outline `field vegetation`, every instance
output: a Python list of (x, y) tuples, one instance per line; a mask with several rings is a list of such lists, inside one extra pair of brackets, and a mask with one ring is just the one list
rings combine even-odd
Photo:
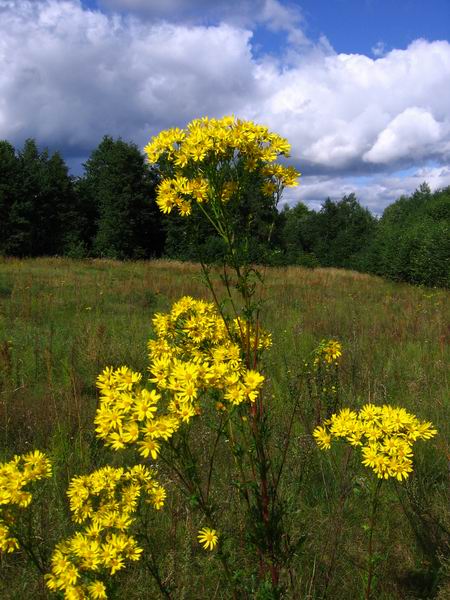
[[(311, 435), (316, 422), (316, 409), (327, 398), (319, 380), (311, 375), (311, 355), (323, 339), (340, 340), (343, 355), (331, 378), (340, 406), (358, 408), (367, 403), (401, 406), (437, 427), (438, 435), (430, 441), (416, 443), (413, 474), (405, 481), (386, 481), (373, 531), (371, 562), (377, 569), (372, 586), (378, 599), (450, 598), (448, 489), (449, 485), (448, 323), (449, 311), (448, 292), (386, 281), (374, 276), (333, 268), (270, 267), (261, 269), (265, 280), (260, 322), (273, 334), (273, 347), (266, 353), (261, 369), (270, 375), (263, 395), (271, 415), (270, 446), (282, 451), (287, 430), (291, 439), (281, 484), (288, 522), (290, 556), (276, 597), (314, 599), (363, 598), (367, 574), (368, 510), (374, 473), (344, 446), (321, 452)], [(127, 366), (144, 374), (148, 366), (147, 341), (152, 335), (152, 315), (166, 310), (183, 295), (212, 300), (201, 279), (201, 269), (197, 264), (166, 261), (117, 262), (110, 260), (33, 259), (8, 259), (0, 261), (0, 408), (1, 462), (36, 448), (46, 452), (54, 467), (54, 477), (40, 483), (22, 526), (22, 549), (3, 556), (0, 571), (0, 597), (5, 600), (50, 598), (42, 574), (49, 571), (52, 552), (59, 541), (73, 533), (66, 492), (72, 478), (106, 465), (128, 464), (130, 452), (117, 453), (105, 447), (95, 435), (94, 419), (99, 400), (94, 381), (105, 366)], [(230, 581), (222, 576), (215, 552), (206, 552), (197, 541), (199, 522), (194, 498), (183, 498), (170, 473), (162, 463), (157, 476), (168, 492), (164, 509), (143, 511), (143, 558), (115, 574), (115, 588), (108, 597), (133, 600), (154, 598), (193, 599), (233, 597)], [(225, 446), (218, 445), (215, 493), (230, 509), (224, 518), (225, 526), (238, 529), (242, 546), (238, 556), (230, 555), (235, 580), (252, 571), (252, 554), (247, 549), (244, 518)], [(201, 421), (194, 422), (192, 440), (200, 465), (212, 433)], [(240, 597), (273, 598), (274, 591), (246, 578)], [(218, 293), (225, 292), (218, 271), (210, 274)], [(33, 548), (34, 561), (30, 561), (25, 541)]]

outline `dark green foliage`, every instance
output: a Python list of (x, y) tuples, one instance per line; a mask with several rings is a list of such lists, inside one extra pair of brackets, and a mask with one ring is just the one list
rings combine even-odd
[(78, 184), (83, 203), (90, 212), (90, 226), (94, 228), (92, 240), (92, 253), (96, 256), (119, 259), (132, 258), (145, 258), (161, 254), (163, 238), (160, 223), (160, 217), (155, 204), (151, 202), (157, 181), (156, 175), (145, 163), (142, 155), (136, 145), (105, 136), (100, 144), (85, 165), (86, 174), (84, 180)]
[(0, 195), (1, 227), (0, 249), (2, 253), (17, 256), (32, 256), (64, 254), (65, 240), (71, 222), (70, 213), (73, 197), (73, 184), (64, 161), (57, 152), (50, 157), (47, 151), (40, 153), (34, 140), (26, 140), (24, 147), (17, 157), (12, 146), (6, 142), (0, 142)]
[(40, 202), (36, 207), (34, 224), (33, 249), (37, 255), (55, 255), (64, 253), (66, 236), (72, 225), (71, 215), (74, 198), (73, 183), (68, 173), (68, 168), (58, 152), (49, 157), (44, 153), (41, 159), (43, 163), (42, 168), (42, 182), (40, 198)]
[(450, 187), (431, 193), (429, 186), (423, 183), (411, 197), (402, 197), (387, 208), (379, 221), (366, 209), (359, 204), (353, 193), (336, 202), (326, 199), (319, 212), (309, 211), (301, 202), (293, 208), (285, 208), (281, 214), (281, 242), (285, 263), (306, 266), (343, 267), (376, 274), (396, 280), (431, 286), (450, 287)]
[(329, 198), (325, 201), (318, 213), (310, 213), (305, 226), (305, 247), (316, 256), (321, 266), (334, 267), (354, 268), (358, 266), (359, 254), (367, 246), (373, 235), (376, 225), (376, 220), (367, 209), (363, 208), (357, 201), (356, 197), (353, 193), (334, 203)]
[(19, 154), (18, 159), (17, 180), (14, 200), (10, 207), (8, 218), (8, 236), (4, 242), (5, 253), (17, 256), (34, 256), (39, 254), (33, 250), (34, 225), (36, 214), (36, 206), (40, 200), (40, 184), (42, 180), (42, 162), (36, 144), (33, 140), (26, 140), (23, 150)]
[(285, 208), (282, 214), (284, 221), (282, 228), (283, 249), (285, 254), (287, 264), (296, 264), (309, 267), (322, 266), (327, 266), (351, 268), (359, 268), (361, 261), (361, 253), (373, 236), (376, 225), (376, 220), (367, 209), (363, 208), (358, 202), (354, 194), (350, 194), (337, 202), (327, 199), (323, 204), (319, 212), (309, 211), (305, 205), (300, 203), (293, 208)]
[[(223, 262), (226, 253), (223, 241), (210, 224), (203, 218), (195, 202), (189, 219), (173, 213), (162, 217), (154, 199), (159, 176), (157, 169), (149, 167), (136, 145), (105, 136), (85, 164), (85, 175), (76, 179), (69, 176), (66, 164), (59, 154), (39, 150), (34, 140), (27, 140), (19, 153), (6, 141), (0, 141), (0, 254), (16, 256), (66, 255), (75, 258), (94, 256), (121, 259), (142, 259), (164, 255), (173, 258), (210, 263)], [(318, 212), (309, 209), (302, 203), (277, 211), (273, 198), (264, 196), (257, 175), (246, 173), (240, 193), (230, 200), (231, 227), (238, 233), (238, 260), (277, 266), (297, 264), (306, 267), (339, 267), (374, 273), (391, 279), (429, 286), (450, 287), (450, 187), (432, 193), (424, 183), (409, 197), (403, 196), (387, 208), (379, 221), (350, 194), (338, 201), (326, 200)]]
[(87, 162), (85, 176), (76, 180), (69, 176), (66, 164), (57, 152), (50, 156), (47, 150), (40, 152), (34, 140), (27, 140), (18, 155), (8, 142), (0, 142), (0, 254), (18, 256), (66, 255), (77, 258), (91, 255), (115, 258), (148, 258), (162, 253), (164, 237), (160, 221), (160, 215), (155, 204), (151, 202), (157, 182), (157, 175), (145, 164), (144, 159), (136, 146), (106, 136)]
[(284, 256), (284, 264), (294, 264), (312, 268), (320, 265), (313, 251), (309, 233), (309, 224), (315, 213), (307, 208), (303, 203), (300, 202), (292, 208), (287, 205), (284, 206), (279, 218), (278, 225), (279, 237)]
[(8, 248), (8, 242), (10, 234), (10, 212), (18, 197), (19, 169), (19, 162), (16, 156), (14, 147), (6, 141), (0, 141), (0, 254), (6, 253)]
[(377, 233), (368, 251), (369, 259), (368, 270), (395, 280), (401, 280), (431, 286), (450, 287), (450, 187), (433, 193), (425, 183), (409, 198), (404, 196), (386, 209), (380, 221)]
[(70, 224), (67, 229), (65, 237), (65, 255), (74, 258), (83, 258), (89, 255), (92, 245), (92, 241), (95, 235), (98, 216), (97, 208), (95, 204), (91, 199), (88, 193), (86, 181), (83, 177), (74, 180), (73, 186), (74, 186), (73, 202), (68, 215), (70, 220)]

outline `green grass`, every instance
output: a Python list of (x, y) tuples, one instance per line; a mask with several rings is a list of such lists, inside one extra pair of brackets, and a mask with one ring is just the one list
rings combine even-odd
[[(285, 486), (293, 535), (302, 539), (287, 584), (286, 598), (359, 598), (361, 565), (365, 557), (363, 524), (367, 514), (367, 489), (370, 477), (353, 457), (350, 462), (351, 479), (344, 473), (338, 450), (327, 454), (317, 451), (305, 429), (310, 401), (303, 378), (294, 389), (292, 384), (309, 354), (322, 338), (337, 338), (343, 343), (344, 355), (338, 379), (342, 405), (357, 406), (367, 401), (405, 406), (423, 420), (431, 420), (439, 430), (438, 438), (418, 445), (414, 478), (385, 494), (383, 516), (377, 527), (382, 558), (377, 597), (381, 599), (448, 598), (448, 548), (442, 540), (442, 532), (449, 531), (446, 458), (449, 454), (448, 334), (449, 294), (445, 291), (392, 283), (367, 275), (332, 269), (307, 270), (291, 267), (267, 270), (262, 324), (273, 333), (274, 345), (266, 360), (266, 372), (270, 377), (271, 411), (274, 417), (273, 444), (280, 446), (294, 392), (301, 395), (301, 413), (294, 425)], [(95, 437), (92, 425), (97, 403), (95, 378), (106, 365), (127, 365), (144, 373), (147, 367), (146, 342), (151, 334), (152, 313), (167, 310), (173, 301), (186, 294), (209, 299), (196, 265), (165, 261), (137, 262), (0, 259), (0, 451), (2, 460), (35, 447), (48, 451), (56, 466), (56, 479), (45, 489), (51, 501), (33, 516), (45, 562), (56, 542), (71, 531), (64, 491), (71, 477), (112, 461), (118, 464), (121, 456), (105, 450)], [(173, 492), (163, 513), (151, 516), (151, 543), (164, 580), (173, 587), (172, 599), (229, 598), (219, 581), (216, 562), (196, 547), (194, 515)], [(21, 553), (4, 560), (0, 572), (0, 598), (14, 600), (48, 598), (40, 576), (34, 574)], [(120, 574), (116, 598), (143, 599), (160, 597), (157, 588), (142, 563)], [(230, 514), (230, 523), (240, 516)], [(225, 494), (228, 486), (218, 483)]]

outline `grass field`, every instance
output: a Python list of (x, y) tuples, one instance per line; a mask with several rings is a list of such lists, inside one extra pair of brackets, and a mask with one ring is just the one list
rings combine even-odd
[[(341, 405), (356, 407), (368, 401), (403, 406), (422, 419), (432, 421), (440, 433), (433, 441), (417, 445), (415, 474), (407, 483), (391, 486), (383, 498), (384, 508), (378, 528), (379, 562), (378, 599), (450, 598), (448, 539), (450, 520), (448, 511), (449, 403), (449, 294), (445, 291), (392, 283), (368, 275), (332, 269), (307, 270), (293, 267), (266, 270), (262, 324), (273, 333), (274, 344), (266, 359), (266, 373), (271, 380), (267, 390), (274, 418), (273, 443), (278, 445), (294, 394), (300, 394), (303, 414), (307, 416), (310, 397), (303, 378), (295, 379), (307, 358), (323, 337), (341, 340), (344, 351), (338, 380)], [(126, 365), (143, 372), (147, 369), (146, 341), (151, 335), (152, 313), (167, 310), (173, 301), (186, 294), (209, 299), (196, 265), (168, 261), (136, 262), (0, 259), (0, 450), (2, 461), (35, 447), (48, 451), (55, 465), (56, 477), (44, 490), (46, 500), (32, 513), (43, 565), (47, 561), (55, 543), (71, 530), (64, 492), (72, 475), (83, 473), (108, 462), (120, 464), (120, 455), (104, 449), (94, 436), (93, 419), (97, 404), (95, 378), (106, 365)], [(287, 497), (294, 508), (292, 527), (300, 542), (286, 586), (286, 598), (358, 599), (365, 544), (363, 528), (367, 482), (370, 474), (355, 461), (353, 478), (342, 472), (339, 451), (326, 455), (315, 448), (301, 414), (291, 433), (296, 436), (288, 463)], [(204, 556), (196, 543), (193, 515), (174, 494), (163, 511), (152, 517), (149, 550), (172, 599), (230, 598), (211, 556)], [(13, 600), (49, 598), (40, 577), (19, 553), (3, 560), (0, 572), (0, 598)], [(115, 598), (137, 599), (164, 598), (142, 561), (120, 575)]]

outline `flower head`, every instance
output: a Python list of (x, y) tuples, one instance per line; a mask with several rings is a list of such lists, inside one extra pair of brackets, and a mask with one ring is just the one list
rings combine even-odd
[(198, 540), (205, 550), (213, 550), (216, 546), (218, 542), (218, 536), (216, 530), (205, 527), (200, 530), (199, 529)]

